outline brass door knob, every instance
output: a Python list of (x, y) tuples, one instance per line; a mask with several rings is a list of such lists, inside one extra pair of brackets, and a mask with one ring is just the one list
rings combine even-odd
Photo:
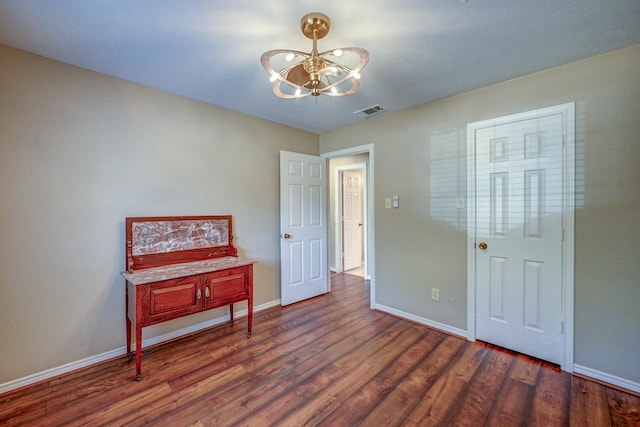
[(288, 239), (292, 238), (292, 235), (291, 235), (287, 233), (286, 233), (282, 236), (286, 239)]
[(478, 248), (482, 250), (486, 250), (488, 246), (487, 243), (483, 242), (480, 242), (478, 246)]

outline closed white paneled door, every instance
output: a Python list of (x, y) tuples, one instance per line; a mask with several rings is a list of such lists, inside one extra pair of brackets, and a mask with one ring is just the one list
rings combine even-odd
[(327, 234), (326, 219), (326, 192), (325, 159), (304, 154), (280, 151), (280, 205), (281, 279), (281, 305), (287, 305), (328, 292)]
[(531, 118), (516, 117), (513, 121), (475, 129), (475, 187), (476, 338), (559, 364), (563, 363), (563, 280), (562, 269), (563, 255), (564, 169), (564, 115), (552, 113)]
[(346, 271), (362, 266), (363, 244), (362, 191), (362, 173), (359, 171), (344, 171), (342, 174), (342, 188), (343, 202), (342, 204), (344, 261), (343, 268)]

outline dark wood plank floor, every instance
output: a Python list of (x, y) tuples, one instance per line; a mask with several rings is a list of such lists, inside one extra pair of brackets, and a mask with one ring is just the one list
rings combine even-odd
[(342, 274), (332, 276), (333, 293), (284, 308), (277, 307), (256, 313), (252, 337), (247, 340), (245, 318), (146, 350), (143, 357), (143, 380), (134, 382), (135, 363), (125, 357), (58, 377), (27, 388), (0, 396), (0, 425), (62, 425), (245, 426), (301, 426), (310, 425), (343, 426), (363, 425), (368, 426), (511, 426), (524, 425), (547, 426), (640, 426), (640, 398), (560, 371), (556, 366), (488, 345), (474, 343), (369, 309), (368, 285), (360, 277)]

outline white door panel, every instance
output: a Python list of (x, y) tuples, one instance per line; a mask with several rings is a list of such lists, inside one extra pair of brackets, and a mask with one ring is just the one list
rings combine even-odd
[(319, 157), (296, 153), (281, 151), (280, 158), (281, 264), (281, 304), (286, 305), (328, 292), (328, 278), (326, 236), (326, 189), (325, 160)]

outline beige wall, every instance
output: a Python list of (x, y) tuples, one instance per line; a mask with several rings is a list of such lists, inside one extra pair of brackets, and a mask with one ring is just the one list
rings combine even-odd
[[(571, 102), (576, 102), (577, 164), (577, 202), (575, 240), (575, 362), (581, 366), (639, 383), (640, 323), (640, 154), (640, 45), (628, 48), (445, 99), (406, 111), (369, 120), (358, 125), (320, 135), (320, 149), (322, 153), (373, 143), (375, 156), (376, 280), (377, 302), (428, 319), (466, 330), (466, 216), (455, 208), (455, 196), (466, 193), (466, 123)], [(400, 209), (384, 209), (384, 199), (395, 194), (400, 196)], [(431, 302), (430, 287), (440, 287), (440, 303)]]
[[(124, 281), (118, 273), (124, 269), (124, 217), (129, 216), (205, 214), (233, 214), (236, 243), (241, 255), (257, 259), (255, 274), (256, 305), (279, 299), (279, 150), (318, 154), (318, 136), (31, 55), (0, 45), (0, 287), (0, 384), (123, 347), (125, 342)], [(221, 311), (197, 315), (145, 330), (145, 339), (223, 315)]]

